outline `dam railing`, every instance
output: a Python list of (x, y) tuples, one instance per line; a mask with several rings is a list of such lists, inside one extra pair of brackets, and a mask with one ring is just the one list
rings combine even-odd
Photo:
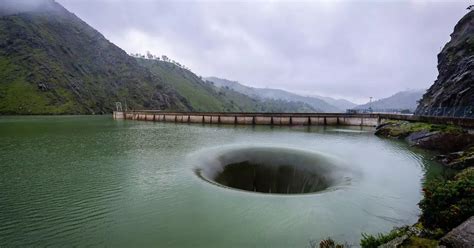
[(173, 112), (150, 110), (140, 110), (138, 111), (113, 111), (113, 118), (118, 119), (152, 121), (182, 123), (224, 124), (245, 125), (321, 125), (338, 125), (361, 126), (376, 126), (388, 120), (398, 120), (426, 122), (436, 124), (451, 124), (469, 128), (474, 128), (474, 118), (444, 117), (411, 115), (405, 114), (367, 113), (358, 113), (354, 114), (348, 113), (262, 113), (258, 112), (254, 113), (234, 112)]

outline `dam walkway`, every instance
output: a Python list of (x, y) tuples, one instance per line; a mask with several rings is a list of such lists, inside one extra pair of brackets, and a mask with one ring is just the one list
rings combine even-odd
[(469, 128), (474, 128), (474, 118), (445, 117), (427, 116), (423, 116), (400, 114), (372, 113), (274, 113), (255, 113), (233, 112), (172, 112), (149, 110), (140, 110), (138, 111), (113, 111), (113, 119), (120, 119), (163, 122), (186, 123), (219, 124), (248, 125), (301, 125), (305, 126), (318, 125), (338, 125), (361, 126), (376, 126), (389, 120), (421, 121), (436, 124), (451, 124)]

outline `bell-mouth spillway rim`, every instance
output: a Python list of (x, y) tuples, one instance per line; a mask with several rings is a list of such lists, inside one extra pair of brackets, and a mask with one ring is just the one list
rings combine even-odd
[(207, 182), (225, 188), (256, 193), (292, 195), (297, 194), (311, 194), (323, 192), (341, 185), (347, 184), (350, 180), (351, 176), (346, 169), (335, 160), (322, 154), (286, 148), (270, 147), (249, 147), (247, 148), (240, 148), (228, 149), (207, 157), (196, 166), (195, 173), (198, 177)]

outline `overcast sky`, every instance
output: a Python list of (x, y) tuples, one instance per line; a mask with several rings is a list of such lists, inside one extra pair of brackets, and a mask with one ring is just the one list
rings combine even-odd
[(204, 76), (215, 76), (238, 81), (249, 86), (279, 88), (307, 95), (314, 94), (344, 98), (360, 103), (366, 102), (371, 95), (376, 99), (389, 96), (400, 90), (428, 88), (437, 77), (437, 55), (444, 44), (449, 40), (449, 36), (458, 20), (467, 13), (466, 8), (471, 1), (466, 0), (424, 1), (413, 0), (409, 1), (261, 1), (195, 1), (117, 0), (56, 0), (106, 36), (111, 41), (129, 53), (144, 53), (149, 51), (157, 55), (166, 55), (192, 69), (196, 74)]

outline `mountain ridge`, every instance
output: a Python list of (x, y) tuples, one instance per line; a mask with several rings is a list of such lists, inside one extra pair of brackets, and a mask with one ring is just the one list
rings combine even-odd
[[(267, 88), (258, 88), (244, 85), (236, 81), (215, 77), (205, 77), (204, 79), (208, 81), (212, 82), (218, 87), (226, 87), (231, 88), (246, 95), (253, 96), (264, 99), (279, 99), (289, 101), (293, 101), (302, 102), (308, 104), (313, 107), (319, 111), (326, 112), (343, 112), (347, 109), (342, 107), (340, 100), (342, 99), (334, 99), (327, 97), (324, 98), (333, 99), (331, 100), (335, 102), (339, 102), (339, 108), (323, 100), (316, 96), (304, 96), (294, 93), (279, 89)], [(341, 100), (349, 103), (345, 103), (346, 106), (356, 106), (356, 104), (351, 103), (346, 100)]]
[(27, 6), (25, 10), (6, 11), (1, 6), (0, 28), (0, 112), (8, 114), (54, 114), (107, 113), (112, 111), (114, 102), (128, 98), (128, 106), (135, 107), (167, 108), (178, 110), (190, 110), (189, 106), (184, 98), (170, 88), (166, 88), (164, 84), (141, 66), (123, 50), (107, 40), (103, 35), (53, 0), (42, 0), (32, 9)]
[(114, 102), (124, 102), (131, 109), (155, 109), (175, 111), (227, 111), (282, 112), (315, 111), (310, 106), (300, 103), (252, 99), (237, 92), (220, 89), (206, 83), (193, 73), (175, 64), (164, 62), (160, 65), (152, 65), (151, 61), (141, 60), (131, 56), (108, 40), (104, 36), (54, 0), (42, 0), (30, 3), (6, 0), (6, 4), (0, 5), (0, 114), (99, 114), (110, 113), (114, 108)]
[(182, 94), (189, 102), (193, 110), (202, 112), (211, 111), (242, 112), (314, 112), (314, 109), (304, 103), (294, 102), (280, 101), (268, 99), (256, 99), (231, 89), (219, 88), (201, 78), (189, 70), (174, 63), (165, 61), (140, 58), (136, 58), (139, 63), (148, 69), (171, 87)]
[(419, 101), (426, 90), (418, 89), (414, 89), (412, 90), (400, 91), (388, 97), (382, 98), (373, 102), (359, 105), (353, 108), (356, 109), (368, 109), (370, 108), (375, 111), (382, 111), (405, 110), (409, 110), (410, 112), (414, 112), (417, 106)]

